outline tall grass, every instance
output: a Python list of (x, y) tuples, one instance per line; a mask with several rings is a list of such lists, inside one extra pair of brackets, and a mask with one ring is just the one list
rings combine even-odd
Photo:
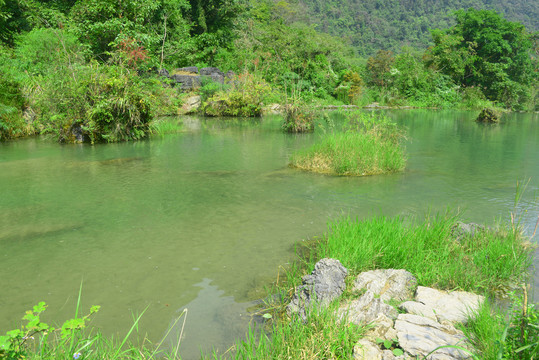
[(419, 285), (428, 286), (444, 289), (459, 289), (493, 294), (521, 281), (531, 263), (531, 248), (525, 245), (519, 232), (508, 229), (500, 228), (494, 231), (479, 231), (473, 236), (467, 235), (456, 239), (452, 232), (457, 217), (447, 213), (428, 217), (422, 221), (413, 221), (409, 226), (401, 219), (381, 216), (361, 221), (344, 217), (330, 224), (330, 229), (326, 240), (319, 244), (319, 258), (328, 257), (339, 259), (345, 266), (355, 272), (359, 272), (377, 268), (405, 268), (417, 277)]
[(251, 328), (244, 341), (239, 341), (228, 353), (221, 356), (213, 353), (213, 358), (256, 359), (351, 359), (354, 347), (359, 339), (363, 336), (367, 328), (337, 320), (335, 314), (336, 310), (335, 303), (334, 306), (324, 309), (313, 309), (305, 323), (298, 318), (290, 319), (274, 323), (269, 335), (263, 332), (257, 332)]
[(382, 115), (367, 114), (360, 112), (345, 113), (347, 123), (343, 126), (343, 131), (324, 134), (320, 141), (308, 149), (298, 152), (291, 157), (291, 166), (301, 169), (319, 173), (360, 176), (388, 173), (402, 170), (405, 166), (406, 160), (401, 141), (404, 137), (404, 132), (386, 117)]
[(319, 143), (314, 145), (309, 149), (295, 154), (291, 160), (291, 165), (294, 167), (319, 173), (362, 176), (394, 172), (404, 169), (405, 163), (403, 150), (398, 144), (382, 140), (365, 133), (341, 133), (327, 134)]

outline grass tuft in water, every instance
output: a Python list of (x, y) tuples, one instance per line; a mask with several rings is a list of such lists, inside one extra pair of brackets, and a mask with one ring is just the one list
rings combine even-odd
[(372, 175), (395, 172), (404, 169), (406, 161), (401, 141), (404, 136), (402, 130), (383, 116), (366, 115), (361, 113), (354, 113), (348, 116), (348, 123), (344, 132), (326, 133), (321, 140), (310, 148), (296, 153), (291, 157), (291, 166), (304, 170), (328, 174), (356, 176)]

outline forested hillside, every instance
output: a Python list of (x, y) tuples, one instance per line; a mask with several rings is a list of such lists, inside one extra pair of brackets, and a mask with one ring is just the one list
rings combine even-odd
[[(227, 82), (201, 78), (193, 92), (202, 95), (202, 112), (207, 115), (260, 115), (263, 105), (296, 101), (305, 104), (351, 104), (362, 106), (374, 103), (391, 106), (480, 108), (489, 105), (518, 110), (537, 110), (539, 102), (537, 75), (538, 34), (529, 32), (537, 28), (537, 3), (532, 1), (502, 6), (500, 2), (483, 5), (472, 1), (380, 0), (366, 2), (333, 0), (79, 0), (0, 0), (0, 140), (33, 134), (49, 134), (63, 141), (122, 141), (144, 138), (151, 130), (151, 122), (162, 115), (176, 113), (187, 95), (172, 79), (159, 74), (181, 75), (184, 66), (216, 67), (236, 74)], [(509, 16), (485, 9), (476, 10), (467, 6), (494, 7), (498, 4)], [(227, 104), (226, 108), (209, 110), (208, 104)], [(511, 21), (518, 15), (523, 22)]]
[(507, 20), (520, 22), (531, 32), (539, 30), (539, 2), (535, 0), (515, 0), (511, 1), (495, 0), (375, 0), (368, 1), (358, 0), (298, 0), (308, 16), (304, 18), (314, 24), (317, 30), (342, 37), (356, 49), (360, 55), (372, 55), (379, 49), (397, 51), (404, 45), (416, 48), (425, 48), (433, 43), (429, 29), (442, 28), (447, 28), (454, 25), (454, 10), (473, 8), (479, 9), (494, 10), (503, 15)]

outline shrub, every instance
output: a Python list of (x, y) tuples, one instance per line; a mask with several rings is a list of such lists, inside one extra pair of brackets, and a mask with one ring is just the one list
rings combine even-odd
[(217, 92), (202, 104), (202, 110), (205, 116), (238, 116), (251, 117), (262, 116), (263, 101), (266, 95), (270, 93), (272, 87), (261, 78), (250, 73), (246, 72), (232, 78), (228, 83), (230, 87)]
[(316, 110), (311, 107), (304, 105), (290, 104), (285, 106), (284, 113), (284, 121), (282, 127), (285, 132), (292, 133), (297, 133), (312, 132), (314, 129), (314, 120), (318, 115)]
[(22, 116), (22, 112), (26, 106), (26, 102), (22, 93), (20, 86), (17, 82), (7, 79), (6, 75), (0, 70), (0, 141), (25, 135), (32, 133), (32, 129), (27, 125)]

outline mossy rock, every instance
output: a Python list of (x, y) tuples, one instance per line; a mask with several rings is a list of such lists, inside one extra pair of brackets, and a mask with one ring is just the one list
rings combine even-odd
[(476, 119), (476, 122), (481, 123), (498, 123), (500, 120), (500, 114), (496, 111), (490, 108), (484, 108), (480, 113)]

